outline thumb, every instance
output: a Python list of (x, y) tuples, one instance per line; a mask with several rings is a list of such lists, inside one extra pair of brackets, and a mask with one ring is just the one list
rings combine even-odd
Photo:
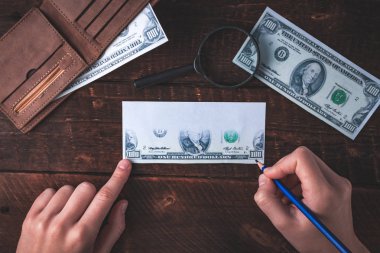
[(125, 200), (122, 200), (115, 204), (111, 211), (107, 222), (100, 231), (96, 241), (95, 246), (94, 253), (107, 253), (111, 252), (112, 248), (121, 235), (125, 229), (125, 212), (129, 203)]
[(259, 207), (270, 220), (275, 227), (280, 231), (284, 228), (288, 226), (292, 219), (292, 216), (290, 211), (290, 207), (286, 205), (281, 201), (280, 197), (276, 195), (277, 188), (273, 181), (262, 173), (259, 177), (259, 187), (254, 197), (255, 201)]

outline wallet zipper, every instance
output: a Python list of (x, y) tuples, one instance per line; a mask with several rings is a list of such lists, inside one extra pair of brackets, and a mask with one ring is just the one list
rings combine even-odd
[(52, 72), (48, 75), (39, 83), (22, 99), (15, 105), (14, 110), (16, 113), (20, 113), (24, 110), (30, 105), (46, 91), (51, 85), (54, 81), (62, 75), (65, 70), (60, 68), (58, 65)]

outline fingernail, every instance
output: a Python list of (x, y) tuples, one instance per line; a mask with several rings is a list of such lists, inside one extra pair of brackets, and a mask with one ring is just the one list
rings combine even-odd
[(118, 165), (119, 169), (123, 170), (127, 170), (129, 167), (129, 162), (128, 164), (127, 160), (121, 160)]
[(125, 214), (128, 204), (128, 201), (125, 200), (122, 204), (121, 209), (122, 209), (122, 213)]
[(266, 167), (263, 171), (263, 172), (266, 171), (271, 171), (272, 169), (272, 167)]
[(259, 186), (260, 186), (264, 185), (267, 181), (267, 177), (265, 175), (261, 174), (258, 179)]

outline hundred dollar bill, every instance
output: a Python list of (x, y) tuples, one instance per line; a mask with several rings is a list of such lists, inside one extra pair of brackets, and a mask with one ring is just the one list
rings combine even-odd
[[(373, 76), (284, 18), (269, 8), (267, 8), (251, 32), (259, 45), (260, 62), (255, 76), (270, 87), (353, 140), (380, 104), (380, 80)], [(250, 73), (254, 71), (255, 61), (258, 57), (255, 49), (247, 40), (234, 58), (233, 62)]]
[(164, 31), (161, 26), (150, 4), (148, 4), (143, 10), (119, 35), (106, 50), (100, 58), (79, 77), (55, 98), (57, 99), (70, 93), (94, 81), (125, 64), (168, 41)]
[(244, 163), (251, 164), (256, 163), (255, 158), (264, 163), (265, 137), (265, 103), (204, 102), (123, 102), (122, 106), (123, 110), (123, 157), (137, 163)]

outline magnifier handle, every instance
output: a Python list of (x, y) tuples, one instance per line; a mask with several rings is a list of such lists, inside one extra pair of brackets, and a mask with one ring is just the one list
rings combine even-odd
[(137, 88), (142, 88), (147, 87), (166, 82), (177, 77), (188, 73), (192, 71), (194, 71), (194, 67), (193, 63), (179, 67), (171, 69), (158, 73), (154, 74), (138, 79), (134, 81), (134, 86)]

